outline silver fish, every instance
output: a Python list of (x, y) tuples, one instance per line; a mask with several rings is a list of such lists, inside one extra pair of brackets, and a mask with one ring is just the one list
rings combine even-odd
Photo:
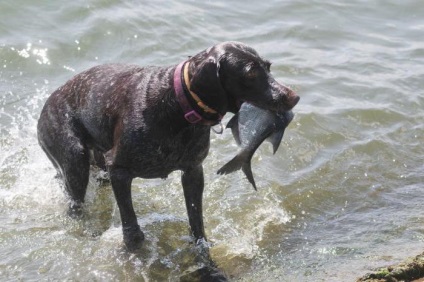
[(277, 151), (284, 133), (285, 129), (293, 119), (294, 115), (292, 111), (277, 113), (259, 108), (249, 103), (243, 103), (238, 113), (234, 115), (225, 128), (231, 128), (233, 136), (241, 149), (234, 158), (217, 171), (218, 174), (228, 174), (240, 169), (244, 172), (249, 181), (253, 186), (257, 191), (251, 168), (251, 158), (259, 146), (266, 140), (272, 144), (273, 148), (273, 154)]

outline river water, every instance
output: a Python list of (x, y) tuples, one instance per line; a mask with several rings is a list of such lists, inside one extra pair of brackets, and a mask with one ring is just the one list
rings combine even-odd
[(229, 130), (222, 135), (212, 134), (211, 151), (204, 164), (206, 183), (204, 199), (204, 217), (213, 259), (234, 281), (351, 281), (377, 267), (395, 263), (424, 251), (424, 146), (424, 4), (421, 0), (321, 1), (150, 1), (86, 0), (60, 1), (1, 0), (0, 8), (0, 281), (178, 281), (180, 276), (199, 267), (192, 261), (193, 253), (178, 172), (172, 173), (167, 180), (135, 180), (132, 187), (134, 203), (139, 222), (147, 237), (141, 252), (130, 254), (123, 248), (119, 214), (109, 186), (91, 178), (87, 198), (87, 216), (80, 222), (66, 217), (66, 197), (51, 165), (37, 143), (36, 124), (42, 105), (51, 92), (77, 73), (97, 64), (116, 62), (146, 65), (173, 65), (220, 41), (236, 40), (249, 44), (272, 63), (273, 76), (297, 91), (302, 99), (294, 110), (296, 116), (286, 132), (279, 150), (274, 156), (270, 144), (264, 143), (253, 157), (252, 166), (258, 188), (256, 193), (241, 172), (219, 177), (215, 172), (236, 153), (237, 148)]

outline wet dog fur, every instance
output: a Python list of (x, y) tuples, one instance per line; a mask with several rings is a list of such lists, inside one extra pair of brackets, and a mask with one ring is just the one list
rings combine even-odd
[[(90, 155), (94, 152), (96, 163), (108, 171), (113, 191), (119, 208), (125, 245), (131, 250), (139, 248), (144, 238), (144, 234), (140, 229), (132, 204), (131, 183), (134, 177), (149, 178), (166, 178), (169, 173), (178, 170), (182, 171), (181, 179), (191, 232), (196, 241), (206, 239), (204, 228), (202, 210), (202, 197), (204, 186), (204, 179), (202, 163), (208, 154), (210, 138), (210, 125), (199, 123), (192, 124), (187, 121), (175, 95), (173, 77), (177, 66), (159, 67), (141, 67), (133, 65), (109, 64), (94, 67), (75, 76), (51, 94), (42, 110), (38, 123), (38, 137), (39, 143), (63, 179), (66, 190), (70, 198), (69, 213), (74, 216), (81, 213), (89, 177)], [(191, 90), (199, 96), (204, 103), (222, 115), (228, 112), (237, 112), (241, 103), (247, 101), (259, 107), (278, 112), (290, 110), (297, 104), (299, 98), (292, 90), (276, 81), (270, 73), (270, 63), (260, 57), (256, 51), (244, 44), (236, 42), (223, 42), (188, 58), (189, 66), (188, 72)], [(202, 113), (205, 118), (213, 119), (212, 114)]]

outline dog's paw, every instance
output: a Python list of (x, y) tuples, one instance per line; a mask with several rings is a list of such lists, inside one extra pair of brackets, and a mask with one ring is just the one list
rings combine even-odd
[(135, 226), (127, 227), (123, 228), (123, 231), (124, 243), (129, 252), (133, 252), (137, 251), (141, 247), (145, 237), (143, 232), (141, 231), (139, 226), (137, 225)]
[(81, 219), (83, 216), (83, 209), (82, 204), (74, 202), (71, 202), (69, 205), (69, 207), (67, 213), (70, 218), (75, 219)]

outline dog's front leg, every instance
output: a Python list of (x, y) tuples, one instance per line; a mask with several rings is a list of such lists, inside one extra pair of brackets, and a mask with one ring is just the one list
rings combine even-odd
[(131, 193), (131, 185), (133, 177), (126, 169), (118, 168), (113, 168), (109, 170), (110, 178), (115, 197), (119, 208), (121, 219), (123, 231), (123, 236), (124, 242), (126, 246), (130, 251), (134, 251), (140, 247), (144, 239), (144, 235), (140, 228), (138, 224), (136, 215), (134, 211), (132, 202)]
[(204, 186), (204, 180), (203, 169), (202, 165), (198, 165), (198, 166), (187, 169), (183, 171), (182, 178), (182, 184), (184, 192), (185, 199), (187, 211), (192, 234), (197, 242), (202, 239), (206, 240), (204, 229), (202, 207), (202, 198)]
[(191, 273), (185, 276), (181, 277), (180, 281), (209, 281), (220, 282), (227, 281), (225, 274), (218, 268), (212, 259), (207, 244), (202, 244), (206, 239), (204, 230), (202, 208), (202, 197), (204, 186), (204, 178), (202, 165), (199, 165), (183, 171), (182, 178), (182, 182), (190, 226), (194, 237), (200, 249), (200, 251), (196, 257), (196, 265), (203, 265), (202, 267)]

